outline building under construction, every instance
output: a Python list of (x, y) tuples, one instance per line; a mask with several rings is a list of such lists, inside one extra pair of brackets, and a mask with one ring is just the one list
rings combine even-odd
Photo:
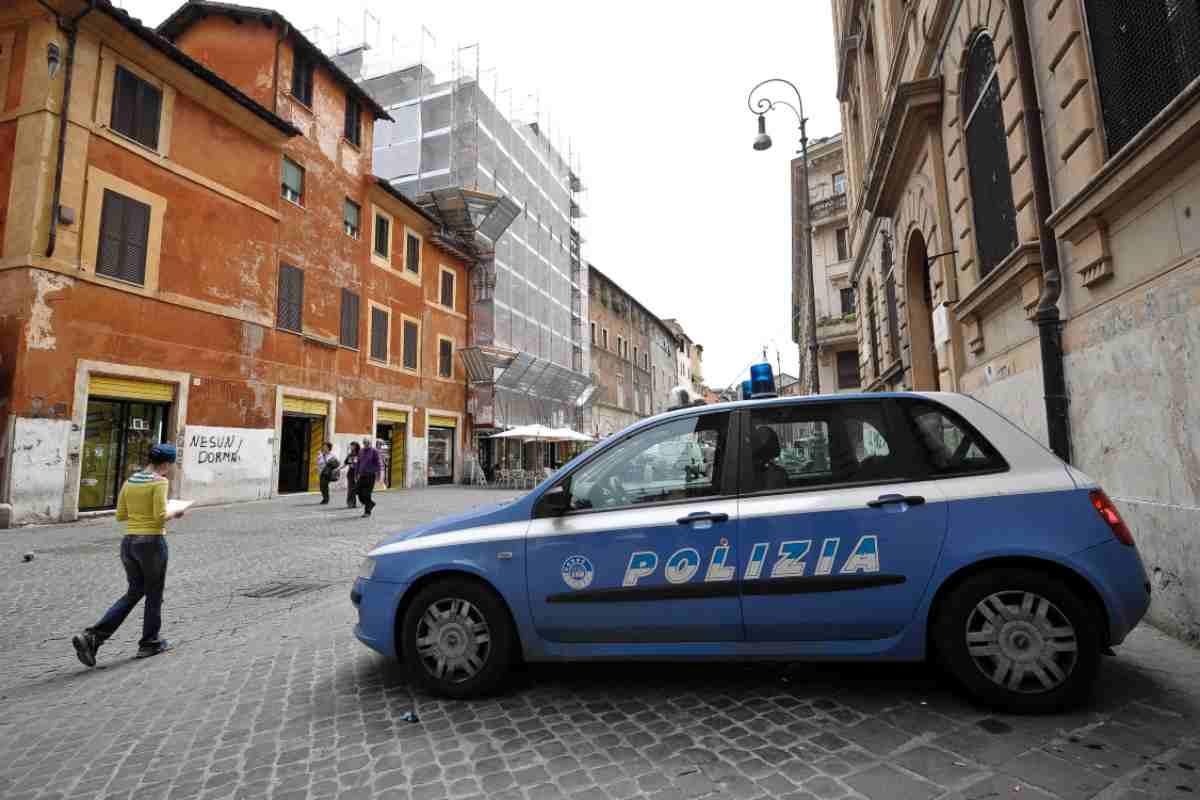
[[(441, 81), (425, 63), (380, 73), (363, 67), (363, 47), (339, 54), (337, 61), (395, 120), (376, 124), (374, 139), (374, 172), (422, 205), (469, 205), (472, 189), (514, 200), (515, 219), (494, 245), (494, 259), (474, 269), (471, 281), (471, 345), (461, 351), (471, 381), (468, 410), (483, 436), (495, 429), (536, 422), (586, 430), (591, 393), (589, 343), (583, 334), (586, 312), (588, 272), (581, 258), (579, 195), (583, 188), (570, 158), (555, 147), (539, 119), (523, 122), (501, 111), (479, 82), (478, 73), (466, 75), (456, 66), (450, 79)], [(488, 443), (481, 439), (481, 460), (488, 464)]]

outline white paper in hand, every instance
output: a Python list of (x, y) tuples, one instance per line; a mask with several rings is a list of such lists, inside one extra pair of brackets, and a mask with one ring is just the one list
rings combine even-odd
[(193, 505), (194, 501), (189, 501), (177, 499), (169, 499), (167, 505), (167, 514), (170, 516), (183, 512), (191, 506)]

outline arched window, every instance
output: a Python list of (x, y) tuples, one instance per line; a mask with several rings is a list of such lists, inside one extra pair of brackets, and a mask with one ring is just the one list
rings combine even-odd
[(993, 42), (989, 34), (981, 33), (975, 37), (968, 55), (963, 91), (963, 110), (966, 134), (966, 146), (978, 260), (981, 277), (989, 272), (1015, 249), (1017, 242), (1017, 229), (1006, 137)]
[(873, 284), (868, 280), (866, 294), (868, 331), (872, 372), (872, 378), (878, 378), (880, 373), (880, 356), (879, 352), (877, 312)]

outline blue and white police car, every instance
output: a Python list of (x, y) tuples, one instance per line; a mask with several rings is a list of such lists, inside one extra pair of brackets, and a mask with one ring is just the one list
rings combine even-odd
[(352, 591), (359, 640), (382, 654), (402, 658), (416, 683), (444, 695), (469, 698), (496, 688), (516, 658), (531, 661), (736, 659), (913, 661), (933, 657), (981, 701), (1019, 712), (1061, 709), (1086, 697), (1102, 654), (1121, 642), (1149, 608), (1150, 587), (1130, 531), (1100, 486), (973, 397), (941, 392), (776, 398), (683, 408), (641, 421), (575, 459), (527, 495), (512, 502), (399, 533), (368, 553)]

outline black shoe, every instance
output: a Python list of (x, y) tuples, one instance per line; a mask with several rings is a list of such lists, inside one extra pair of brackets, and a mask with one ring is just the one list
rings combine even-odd
[(371, 517), (372, 513), (370, 509), (366, 509), (368, 510), (365, 510), (362, 516), (365, 518)]
[(72, 637), (72, 641), (79, 659), (85, 666), (91, 667), (95, 667), (96, 663), (95, 657), (99, 644), (92, 633), (86, 631)]
[(323, 505), (328, 504), (329, 504), (329, 500), (321, 500), (319, 504)]
[(170, 641), (164, 639), (150, 645), (140, 645), (135, 657), (140, 659), (154, 656), (172, 649), (172, 645)]

